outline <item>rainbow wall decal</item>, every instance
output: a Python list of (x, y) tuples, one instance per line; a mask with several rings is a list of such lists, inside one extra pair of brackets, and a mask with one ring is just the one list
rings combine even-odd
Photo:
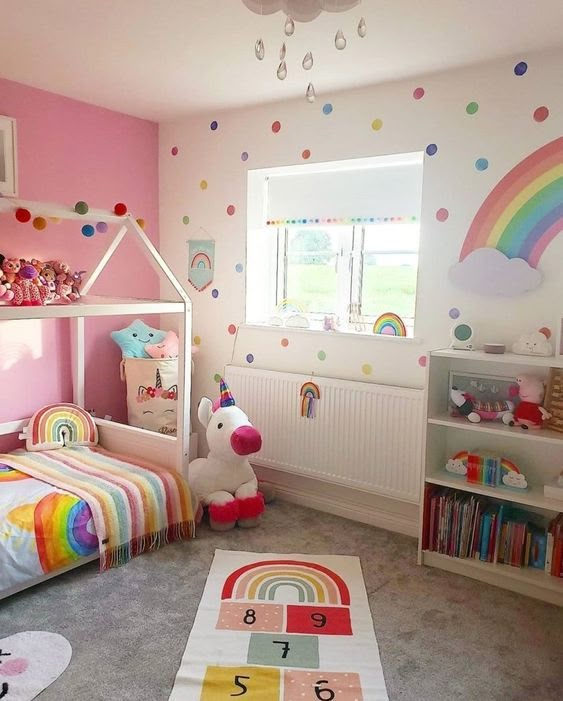
[(77, 445), (96, 445), (98, 441), (97, 428), (91, 416), (83, 409), (77, 405), (64, 403), (45, 406), (36, 412), (31, 419), (26, 430), (26, 449), (32, 451), (57, 449), (64, 446)]
[(405, 337), (407, 335), (404, 323), (399, 316), (391, 312), (387, 312), (378, 317), (375, 322), (373, 328), (373, 333), (378, 334)]
[(301, 416), (307, 418), (314, 418), (315, 414), (315, 402), (320, 399), (320, 389), (315, 383), (308, 381), (303, 384), (300, 390), (300, 396), (302, 397), (301, 404)]
[(211, 269), (212, 265), (211, 266), (211, 261), (208, 255), (202, 252), (198, 252), (192, 259), (191, 264), (191, 268), (207, 269)]
[(273, 560), (271, 561), (260, 561), (240, 568), (228, 576), (223, 587), (221, 599), (269, 600), (274, 601), (279, 587), (290, 586), (298, 590), (300, 602), (319, 603), (350, 606), (350, 594), (347, 586), (340, 576), (326, 567), (313, 563), (294, 560)]
[(487, 197), (474, 218), (466, 237), (460, 255), (461, 262), (474, 250), (485, 247), (498, 249), (509, 258), (520, 258), (526, 260), (530, 266), (535, 268), (547, 246), (563, 229), (563, 136), (536, 150), (523, 160), (504, 176)]

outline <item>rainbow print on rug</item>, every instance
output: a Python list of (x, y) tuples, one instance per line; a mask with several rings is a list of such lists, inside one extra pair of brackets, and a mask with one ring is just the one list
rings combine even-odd
[(36, 412), (32, 417), (27, 427), (21, 437), (26, 439), (26, 447), (28, 451), (50, 450), (73, 445), (96, 445), (98, 441), (97, 427), (93, 419), (85, 410), (78, 406), (70, 403), (63, 403), (46, 406)]
[(407, 334), (405, 325), (403, 321), (397, 314), (390, 312), (386, 312), (378, 317), (375, 322), (373, 328), (373, 333), (376, 334), (386, 335), (402, 337), (406, 337)]

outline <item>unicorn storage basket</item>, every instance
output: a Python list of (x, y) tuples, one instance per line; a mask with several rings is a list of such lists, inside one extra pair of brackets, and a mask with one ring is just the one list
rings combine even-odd
[(126, 382), (127, 390), (127, 399), (128, 421), (129, 425), (170, 435), (176, 435), (177, 429), (178, 369), (178, 358), (167, 359), (123, 358), (121, 364), (121, 378)]

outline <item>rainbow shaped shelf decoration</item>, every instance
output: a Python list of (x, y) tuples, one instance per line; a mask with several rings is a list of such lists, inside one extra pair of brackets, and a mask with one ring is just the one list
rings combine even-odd
[(407, 334), (405, 325), (402, 319), (397, 314), (390, 312), (386, 312), (377, 318), (373, 327), (373, 333), (376, 334), (402, 337), (406, 337)]
[(26, 440), (26, 447), (28, 451), (51, 450), (74, 445), (96, 445), (98, 441), (97, 427), (91, 416), (85, 410), (78, 406), (70, 403), (60, 403), (46, 406), (37, 411), (31, 418), (28, 425), (20, 436)]
[(315, 402), (320, 399), (320, 389), (315, 383), (308, 381), (303, 384), (300, 391), (300, 396), (302, 397), (301, 404), (301, 416), (305, 418), (315, 418)]

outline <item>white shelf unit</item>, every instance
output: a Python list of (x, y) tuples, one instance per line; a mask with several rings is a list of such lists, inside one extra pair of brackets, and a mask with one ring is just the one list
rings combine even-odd
[[(563, 434), (549, 429), (529, 430), (506, 426), (501, 421), (473, 423), (464, 418), (450, 416), (449, 390), (450, 372), (455, 372), (514, 379), (523, 372), (545, 377), (550, 367), (563, 367), (563, 358), (522, 356), (509, 353), (498, 355), (475, 351), (459, 351), (452, 349), (430, 351), (427, 357), (425, 457), (421, 492), (424, 496), (426, 484), (434, 484), (489, 497), (496, 500), (510, 502), (536, 513), (543, 519), (551, 518), (563, 509), (563, 503), (544, 498), (543, 485), (555, 477), (563, 465)], [(418, 563), (435, 567), (469, 577), (558, 605), (563, 607), (563, 580), (532, 568), (519, 568), (508, 565), (488, 563), (472, 559), (455, 558), (436, 552), (422, 549), (424, 518), (424, 498), (421, 504)], [(520, 490), (467, 483), (464, 477), (445, 471), (446, 461), (459, 451), (478, 449), (494, 452), (512, 460), (528, 478), (528, 489)]]
[[(104, 222), (118, 225), (118, 230), (91, 274), (83, 283), (81, 299), (71, 304), (50, 304), (43, 306), (21, 307), (0, 303), (0, 321), (63, 318), (71, 318), (73, 381), (73, 402), (84, 408), (85, 343), (84, 332), (84, 319), (90, 317), (153, 314), (177, 314), (179, 340), (177, 430), (176, 438), (96, 418), (100, 434), (100, 441), (107, 449), (149, 459), (187, 474), (187, 467), (190, 457), (189, 443), (190, 439), (191, 333), (192, 304), (184, 289), (148, 237), (131, 214), (120, 216), (108, 211), (91, 209), (83, 216), (68, 206), (10, 198), (0, 198), (0, 213), (13, 214), (18, 207), (28, 209), (32, 214), (84, 222)], [(157, 273), (170, 281), (178, 300), (146, 299), (90, 295), (91, 289), (125, 236), (133, 237)], [(22, 429), (29, 420), (23, 418), (0, 424), (0, 435), (14, 433)]]

